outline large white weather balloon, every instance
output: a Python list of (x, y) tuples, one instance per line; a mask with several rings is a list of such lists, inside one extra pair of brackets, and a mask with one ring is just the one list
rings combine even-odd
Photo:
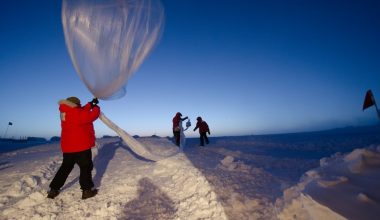
[(159, 0), (63, 0), (62, 9), (62, 20), (66, 44), (73, 64), (78, 75), (95, 97), (102, 99), (114, 99), (123, 97), (126, 92), (125, 87), (129, 78), (141, 64), (153, 48), (160, 37), (163, 29), (164, 19), (164, 10)]
[[(69, 53), (77, 73), (81, 79), (95, 97), (102, 99), (114, 99), (123, 97), (126, 92), (125, 88), (128, 80), (141, 64), (153, 48), (160, 37), (162, 32), (164, 20), (164, 13), (163, 8), (159, 0), (63, 0), (62, 9), (62, 20), (66, 44)], [(156, 161), (164, 158), (167, 156), (156, 155), (126, 132), (120, 128), (110, 120), (101, 112), (100, 118), (105, 124), (116, 132), (128, 145), (135, 153), (150, 160)]]

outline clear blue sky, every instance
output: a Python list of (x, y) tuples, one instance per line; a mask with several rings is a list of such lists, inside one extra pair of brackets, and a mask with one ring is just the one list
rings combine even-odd
[[(234, 0), (163, 0), (166, 16), (165, 29), (161, 41), (128, 83), (126, 96), (120, 99), (100, 102), (103, 112), (118, 125), (133, 135), (171, 135), (171, 119), (178, 110), (192, 119), (193, 127), (197, 116), (202, 116), (209, 124), (213, 135), (241, 135), (306, 131), (340, 127), (373, 124), (377, 122), (374, 107), (362, 113), (361, 109), (366, 90), (371, 88), (380, 103), (380, 1), (322, 0), (314, 1), (288, 0)], [(76, 74), (66, 49), (61, 21), (61, 0), (2, 1), (0, 17), (0, 101), (0, 137), (4, 134), (9, 121), (13, 122), (7, 136), (38, 136), (49, 137), (60, 134), (60, 125), (57, 101), (68, 96), (77, 96), (84, 102), (92, 99), (92, 95)], [(97, 136), (115, 134), (98, 120), (95, 124)], [(199, 135), (191, 131), (187, 135)]]

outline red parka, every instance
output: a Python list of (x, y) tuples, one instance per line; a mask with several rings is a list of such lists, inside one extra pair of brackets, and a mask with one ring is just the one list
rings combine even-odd
[(177, 112), (175, 116), (174, 116), (172, 120), (173, 124), (173, 131), (180, 131), (180, 127), (179, 126), (181, 121), (185, 121), (184, 120), (188, 119), (188, 117), (182, 118), (180, 117), (183, 115), (179, 112)]
[(194, 131), (199, 128), (199, 133), (203, 133), (208, 132), (210, 131), (208, 125), (205, 121), (201, 120), (198, 120), (195, 129), (194, 127)]
[(61, 100), (59, 103), (59, 107), (61, 118), (61, 148), (63, 153), (69, 153), (78, 152), (90, 149), (91, 147), (95, 146), (95, 132), (93, 126), (93, 122), (98, 118), (100, 113), (100, 109), (98, 106), (94, 106), (92, 109), (89, 103), (82, 107), (78, 106), (75, 104), (67, 100)]
[(178, 114), (177, 112), (175, 116), (174, 116), (172, 120), (173, 124), (173, 129), (176, 129), (174, 128), (179, 127), (179, 122), (180, 124), (182, 114), (178, 112)]

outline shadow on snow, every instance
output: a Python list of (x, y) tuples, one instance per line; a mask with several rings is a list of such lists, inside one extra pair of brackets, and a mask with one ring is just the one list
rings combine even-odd
[(126, 204), (123, 211), (124, 215), (123, 219), (145, 220), (154, 219), (174, 219), (175, 215), (177, 211), (175, 204), (169, 197), (156, 186), (154, 185), (153, 181), (148, 178), (141, 178), (138, 183), (138, 197), (134, 199)]

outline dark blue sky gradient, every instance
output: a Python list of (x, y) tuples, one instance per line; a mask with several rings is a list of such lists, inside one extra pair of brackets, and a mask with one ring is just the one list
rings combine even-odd
[[(373, 107), (362, 113), (361, 108), (366, 90), (372, 89), (376, 98), (380, 100), (380, 1), (309, 1), (239, 0), (235, 1), (215, 0), (163, 0), (166, 14), (165, 29), (160, 43), (128, 83), (126, 96), (121, 99), (100, 102), (102, 109), (108, 117), (131, 134), (148, 135), (171, 135), (171, 119), (178, 110), (189, 116), (195, 126), (195, 118), (200, 115), (209, 123), (213, 135), (239, 135), (306, 131), (378, 123)], [(9, 136), (50, 136), (59, 135), (60, 129), (57, 101), (68, 96), (78, 96), (84, 102), (93, 97), (76, 74), (66, 49), (61, 22), (61, 1), (29, 1), (3, 2), (0, 15), (1, 44), (0, 61), (0, 97), (2, 104), (0, 110), (0, 137), (4, 131), (9, 120), (15, 123), (9, 130)], [(114, 133), (97, 121), (95, 127), (98, 136)], [(187, 135), (198, 135), (190, 131)]]

